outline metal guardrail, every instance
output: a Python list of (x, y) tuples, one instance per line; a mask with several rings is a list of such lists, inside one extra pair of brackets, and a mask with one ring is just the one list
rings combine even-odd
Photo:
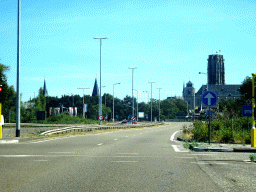
[(80, 131), (82, 132), (95, 130), (108, 129), (120, 129), (129, 127), (130, 128), (143, 127), (147, 127), (159, 125), (163, 125), (165, 123), (161, 122), (163, 123), (151, 124), (136, 124), (117, 126), (107, 126), (89, 127), (70, 127), (60, 128), (52, 130), (50, 130), (40, 133), (40, 135), (50, 135), (54, 134), (67, 133), (75, 131)]

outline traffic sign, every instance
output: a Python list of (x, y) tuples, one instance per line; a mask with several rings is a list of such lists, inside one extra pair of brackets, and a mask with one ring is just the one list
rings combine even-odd
[(243, 116), (252, 116), (252, 105), (243, 105), (243, 112), (242, 110), (243, 114), (242, 112)]
[(98, 120), (102, 121), (104, 119), (103, 115), (99, 115), (98, 118)]
[(209, 106), (210, 106), (214, 105), (217, 101), (217, 96), (214, 92), (208, 91), (207, 91), (203, 94), (202, 99), (202, 101), (204, 105)]

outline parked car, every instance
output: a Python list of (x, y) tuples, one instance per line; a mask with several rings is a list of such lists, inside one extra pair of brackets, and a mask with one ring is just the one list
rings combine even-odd
[(137, 121), (135, 120), (133, 120), (133, 124), (137, 124)]

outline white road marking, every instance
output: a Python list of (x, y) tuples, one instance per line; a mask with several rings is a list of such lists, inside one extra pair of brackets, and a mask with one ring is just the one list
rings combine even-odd
[(128, 137), (130, 136), (126, 136), (124, 137)]
[(189, 152), (187, 151), (180, 151), (180, 149), (178, 149), (177, 145), (172, 145), (173, 149), (174, 147), (175, 152)]
[(212, 163), (198, 162), (192, 162), (190, 163), (203, 164), (230, 164), (228, 163)]
[(114, 162), (133, 162), (133, 163), (138, 161), (111, 161)]
[(113, 140), (119, 140), (117, 138)]
[(181, 131), (177, 131), (174, 133), (173, 134), (170, 139), (171, 141), (175, 141), (174, 138), (176, 133)]
[(190, 155), (215, 155), (213, 154), (203, 154), (199, 153), (201, 154), (187, 154)]
[(102, 145), (104, 143), (98, 143), (100, 144), (96, 144), (98, 145)]
[(193, 157), (176, 157), (179, 158), (195, 158)]
[(73, 152), (47, 152), (50, 153), (75, 153)]

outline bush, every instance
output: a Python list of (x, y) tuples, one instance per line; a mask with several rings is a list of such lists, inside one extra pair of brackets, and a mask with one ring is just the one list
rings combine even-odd
[(226, 143), (233, 143), (234, 141), (233, 135), (232, 131), (230, 127), (222, 126), (220, 131), (221, 135), (221, 140), (219, 141)]
[(208, 125), (209, 124), (205, 123), (199, 121), (195, 121), (193, 124), (194, 128), (191, 131), (192, 134), (194, 135), (193, 138), (194, 139), (197, 141), (207, 141), (208, 139)]
[[(85, 119), (82, 117), (78, 117), (72, 116), (65, 114), (62, 114), (58, 115), (53, 115), (47, 118), (44, 122), (44, 124), (95, 124), (99, 122), (97, 120)], [(102, 123), (105, 124), (105, 122)]]

